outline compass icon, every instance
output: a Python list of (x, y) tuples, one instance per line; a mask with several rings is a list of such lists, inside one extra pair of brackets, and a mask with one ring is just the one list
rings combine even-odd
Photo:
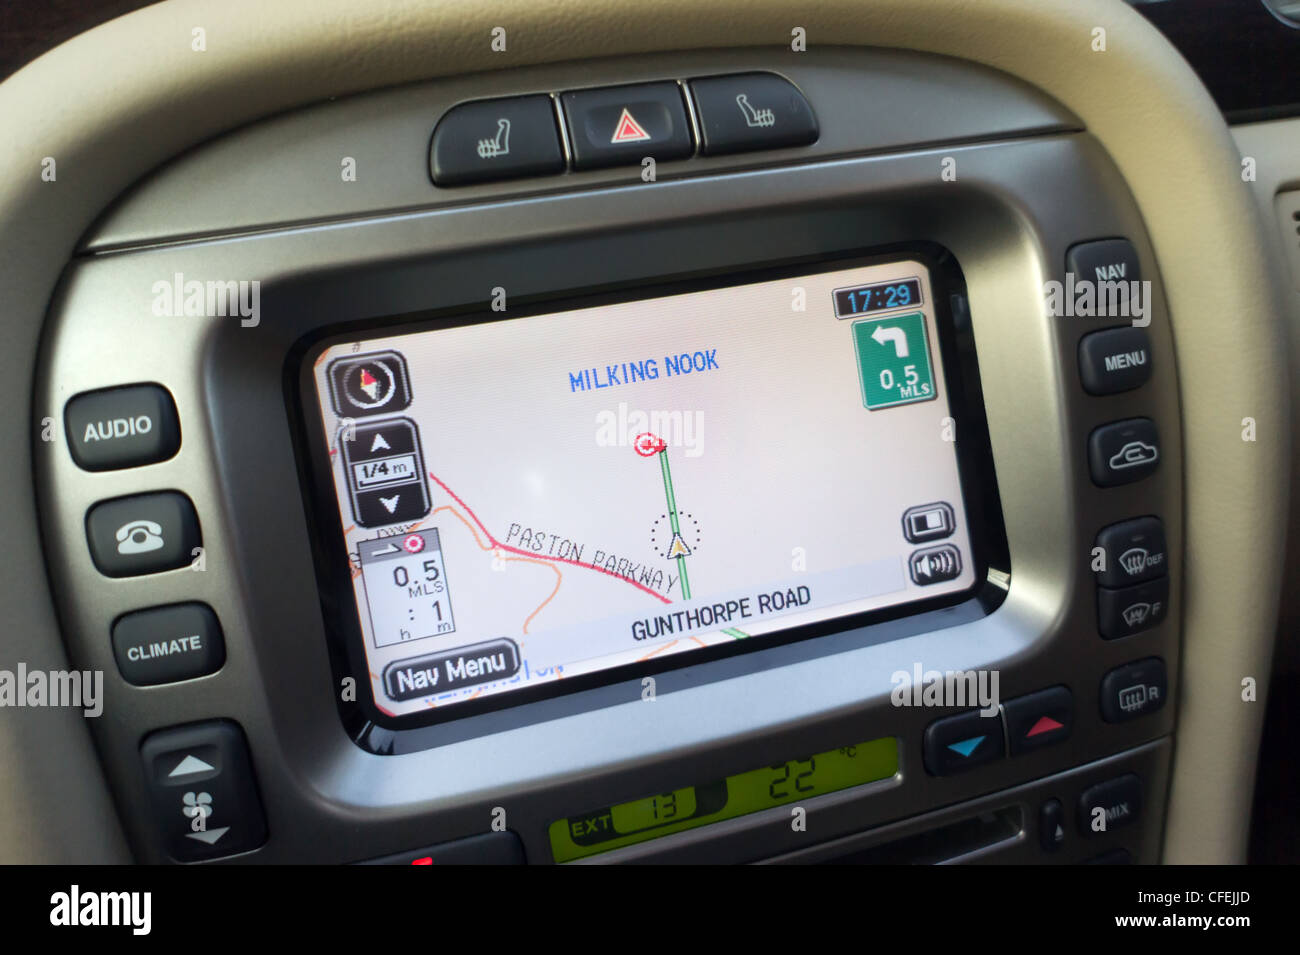
[(386, 351), (340, 358), (331, 363), (327, 372), (334, 409), (341, 417), (354, 417), (399, 411), (410, 405), (409, 377), (404, 357), (397, 352)]

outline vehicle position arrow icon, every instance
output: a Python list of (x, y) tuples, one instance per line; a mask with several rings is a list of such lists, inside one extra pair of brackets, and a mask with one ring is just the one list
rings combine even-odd
[(871, 338), (879, 344), (883, 345), (887, 342), (893, 343), (898, 358), (909, 358), (909, 351), (905, 331), (899, 327), (883, 327), (879, 326), (871, 333)]

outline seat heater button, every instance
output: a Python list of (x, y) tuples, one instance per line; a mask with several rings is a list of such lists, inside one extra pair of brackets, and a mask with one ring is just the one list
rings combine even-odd
[(565, 165), (551, 98), (544, 94), (470, 102), (453, 107), (439, 121), (433, 134), (430, 151), (430, 170), (434, 183), (440, 187), (563, 172)]
[(819, 134), (817, 122), (807, 101), (799, 90), (787, 80), (775, 74), (759, 72), (690, 80), (702, 132), (702, 152), (708, 156), (751, 150), (807, 145), (816, 141)]

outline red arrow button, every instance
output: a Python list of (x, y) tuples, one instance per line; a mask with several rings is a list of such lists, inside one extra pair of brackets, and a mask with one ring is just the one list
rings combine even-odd
[(1037, 720), (1025, 735), (1026, 739), (1031, 737), (1063, 728), (1063, 724), (1047, 716), (1043, 716)]

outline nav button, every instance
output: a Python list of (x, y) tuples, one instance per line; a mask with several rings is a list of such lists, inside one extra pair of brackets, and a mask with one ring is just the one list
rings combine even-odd
[(394, 661), (384, 668), (382, 677), (385, 690), (390, 699), (399, 702), (439, 694), (470, 686), (507, 679), (515, 675), (521, 667), (519, 648), (512, 639), (501, 639), (455, 648), (431, 654)]

